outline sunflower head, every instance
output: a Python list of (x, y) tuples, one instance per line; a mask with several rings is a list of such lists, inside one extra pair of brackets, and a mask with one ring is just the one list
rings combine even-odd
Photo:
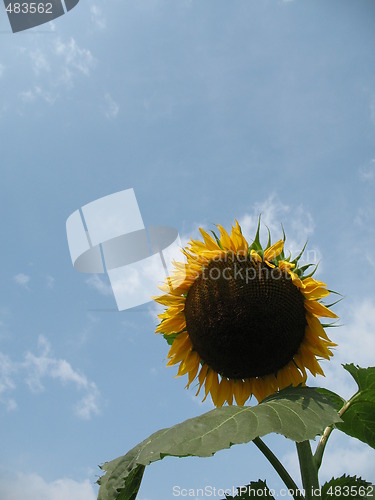
[(305, 274), (311, 264), (299, 267), (299, 262), (304, 250), (293, 260), (284, 254), (285, 232), (282, 239), (271, 245), (271, 236), (263, 249), (260, 240), (260, 219), (254, 241), (249, 245), (243, 236), (238, 221), (232, 227), (230, 236), (223, 227), (218, 224), (219, 236), (212, 232), (212, 236), (200, 229), (204, 241), (192, 240), (182, 251), (186, 259), (185, 263), (175, 263), (175, 272), (161, 288), (164, 294), (154, 299), (167, 308), (159, 317), (161, 322), (155, 331), (164, 335), (170, 345), (168, 366), (179, 364), (177, 376), (188, 375), (187, 389), (197, 377), (198, 394), (204, 385), (204, 400), (210, 395), (215, 406), (221, 406), (225, 403), (243, 405), (253, 394), (259, 402), (270, 394), (290, 385), (295, 386), (306, 383), (306, 368), (314, 375), (324, 374), (318, 362), (319, 358), (329, 359), (332, 355), (331, 348), (336, 345), (328, 339), (319, 317), (338, 318), (321, 300), (329, 294), (325, 283), (312, 278), (313, 273)]

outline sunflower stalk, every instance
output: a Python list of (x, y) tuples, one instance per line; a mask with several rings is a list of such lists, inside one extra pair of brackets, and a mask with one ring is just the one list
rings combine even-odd
[(269, 448), (259, 436), (252, 441), (268, 460), (274, 468), (290, 492), (294, 491), (293, 498), (300, 500), (304, 497), (299, 490), (298, 487), (283, 465)]
[[(325, 429), (317, 447), (314, 456), (314, 462), (318, 471), (320, 467), (322, 462), (324, 452), (329, 438), (335, 426), (331, 425)], [(358, 395), (357, 392), (351, 399), (347, 401), (345, 405), (339, 410), (338, 414), (341, 419), (344, 414), (350, 407)]]
[(307, 441), (297, 442), (296, 444), (300, 467), (302, 482), (304, 490), (306, 500), (311, 500), (321, 497), (319, 482), (318, 477), (318, 469), (315, 463), (311, 448), (310, 441), (306, 440)]

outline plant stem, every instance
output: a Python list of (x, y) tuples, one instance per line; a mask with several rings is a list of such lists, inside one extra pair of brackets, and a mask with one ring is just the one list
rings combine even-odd
[(307, 440), (296, 444), (299, 461), (300, 465), (301, 475), (306, 500), (311, 500), (315, 498), (320, 498), (320, 489), (318, 477), (318, 469), (315, 464), (311, 449), (310, 442)]
[[(320, 468), (322, 461), (326, 445), (330, 435), (334, 428), (332, 424), (331, 426), (326, 427), (317, 447), (314, 456), (314, 460), (317, 471)], [(348, 409), (352, 403), (355, 399), (358, 393), (357, 393), (342, 407), (338, 413), (341, 418)]]
[(253, 442), (269, 461), (291, 493), (293, 492), (293, 498), (300, 500), (304, 497), (300, 493), (296, 484), (285, 468), (282, 464), (266, 444), (262, 440), (259, 436), (253, 440)]

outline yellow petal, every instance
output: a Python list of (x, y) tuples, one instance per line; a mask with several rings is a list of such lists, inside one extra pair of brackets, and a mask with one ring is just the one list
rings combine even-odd
[(306, 310), (318, 317), (323, 317), (338, 318), (338, 316), (325, 306), (322, 304), (316, 301), (312, 300), (305, 300), (304, 303)]
[(179, 315), (174, 317), (168, 318), (161, 322), (156, 329), (156, 333), (162, 333), (167, 334), (178, 333), (186, 328), (186, 320), (184, 314), (180, 313)]
[(235, 251), (235, 248), (232, 241), (227, 232), (221, 225), (217, 225), (218, 228), (221, 234), (221, 239), (220, 237), (221, 244), (224, 250), (228, 250)]
[(199, 393), (202, 386), (204, 382), (209, 368), (208, 365), (204, 364), (201, 368), (198, 376), (199, 384), (198, 391), (197, 389), (196, 395), (196, 397)]
[(201, 228), (199, 228), (199, 230), (202, 235), (203, 236), (205, 245), (207, 249), (212, 250), (220, 251), (221, 250), (216, 241), (205, 231)]
[(252, 249), (250, 253), (251, 258), (256, 262), (261, 263), (262, 261), (262, 259), (258, 253), (253, 249)]
[(200, 358), (197, 352), (195, 351), (190, 351), (188, 355), (182, 362), (179, 367), (178, 373), (177, 373), (176, 377), (178, 377), (184, 375), (192, 370), (195, 371), (198, 366), (199, 368), (199, 362)]
[(189, 349), (192, 345), (190, 338), (187, 332), (183, 332), (177, 336), (173, 342), (171, 346), (167, 357), (168, 359), (185, 350)]
[(228, 381), (226, 377), (222, 377), (219, 386), (217, 393), (217, 397), (216, 404), (217, 407), (221, 407), (225, 403), (227, 396), (228, 385)]
[(185, 303), (185, 297), (177, 295), (173, 295), (168, 294), (160, 296), (152, 297), (154, 301), (161, 304), (166, 306), (170, 306), (177, 305), (181, 303)]
[(205, 382), (205, 395), (202, 401), (205, 401), (212, 388), (214, 393), (215, 391), (215, 387), (217, 387), (218, 382), (215, 382), (218, 380), (218, 376), (215, 370), (211, 369), (210, 369), (207, 374)]
[(284, 240), (279, 240), (279, 241), (264, 251), (264, 259), (268, 261), (272, 261), (274, 259), (279, 256), (283, 249), (284, 244)]
[(289, 271), (289, 270), (294, 268), (295, 266), (295, 264), (289, 262), (284, 260), (280, 260), (278, 263), (278, 267), (282, 270), (285, 271)]
[(326, 285), (324, 282), (316, 280), (315, 279), (311, 277), (306, 277), (308, 278), (303, 279), (303, 285), (304, 289), (308, 290), (311, 289), (318, 287), (327, 287), (327, 283)]
[(244, 405), (251, 395), (252, 391), (252, 387), (250, 378), (245, 380), (236, 380), (234, 386), (234, 394), (236, 401), (237, 405), (242, 406)]
[(187, 390), (196, 377), (199, 369), (200, 363), (200, 358), (198, 355), (198, 361), (195, 366), (192, 367), (188, 374), (188, 382), (186, 386)]
[(248, 243), (244, 237), (243, 236), (239, 225), (236, 219), (236, 226), (232, 226), (231, 235), (231, 239), (234, 245), (235, 249), (236, 252), (241, 254), (242, 255), (247, 255), (248, 253)]

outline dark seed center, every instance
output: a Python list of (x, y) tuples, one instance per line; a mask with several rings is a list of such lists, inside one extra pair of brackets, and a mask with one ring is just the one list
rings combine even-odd
[(225, 260), (215, 260), (210, 263), (192, 285), (186, 297), (185, 314), (188, 332), (193, 345), (203, 361), (219, 373), (229, 378), (249, 378), (274, 373), (286, 365), (297, 352), (305, 334), (306, 320), (303, 296), (287, 274), (277, 268), (271, 269), (266, 264), (254, 263), (250, 258), (241, 256), (229, 257)]

